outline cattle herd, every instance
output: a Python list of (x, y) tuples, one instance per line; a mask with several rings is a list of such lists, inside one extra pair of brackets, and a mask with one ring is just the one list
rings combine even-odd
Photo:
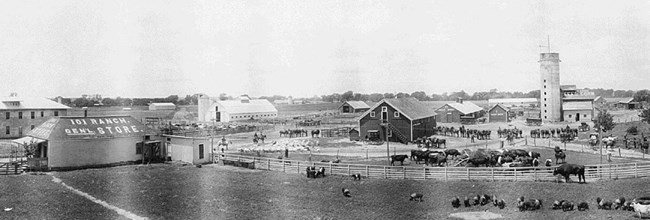
[(475, 139), (482, 140), (486, 140), (491, 138), (491, 132), (492, 131), (488, 130), (466, 129), (463, 125), (458, 128), (441, 126), (439, 126), (434, 129), (434, 134), (442, 135), (447, 136), (463, 138), (469, 138), (473, 140)]
[[(540, 165), (540, 153), (532, 151), (528, 151), (521, 149), (480, 150), (473, 151), (466, 149), (461, 152), (457, 149), (433, 150), (424, 148), (420, 149), (413, 149), (410, 156), (404, 155), (391, 155), (391, 166), (398, 160), (402, 165), (404, 160), (408, 158), (417, 164), (422, 163), (433, 166), (443, 166), (447, 165), (448, 159), (453, 159), (457, 161), (456, 166), (463, 165), (477, 167), (481, 166), (490, 167), (535, 167)], [(555, 164), (565, 163), (566, 154), (556, 145), (555, 152)], [(547, 159), (544, 164), (546, 166), (551, 166), (551, 159)]]

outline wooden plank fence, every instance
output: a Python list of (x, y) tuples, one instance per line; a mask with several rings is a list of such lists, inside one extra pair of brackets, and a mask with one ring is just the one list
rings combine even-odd
[[(224, 154), (221, 159), (233, 163), (230, 161), (239, 161), (254, 164), (252, 169), (257, 169), (305, 175), (307, 166), (324, 167), (327, 175), (349, 176), (353, 174), (359, 174), (365, 178), (380, 179), (402, 179), (425, 180), (458, 181), (557, 181), (563, 177), (551, 175), (557, 166), (545, 167), (411, 167), (367, 165), (298, 161)], [(585, 165), (585, 176), (588, 181), (624, 179), (650, 177), (650, 162), (639, 162), (636, 163)], [(576, 177), (572, 175), (572, 180), (577, 181)]]

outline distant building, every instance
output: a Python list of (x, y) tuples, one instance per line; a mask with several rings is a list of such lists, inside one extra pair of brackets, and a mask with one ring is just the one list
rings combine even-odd
[(508, 108), (501, 104), (497, 104), (488, 110), (488, 120), (490, 123), (495, 122), (509, 122), (508, 113)]
[(488, 103), (491, 107), (492, 106), (499, 104), (503, 105), (507, 107), (515, 107), (513, 106), (522, 107), (527, 107), (532, 105), (537, 106), (539, 106), (539, 99), (535, 98), (504, 98), (502, 99), (488, 99)]
[(592, 120), (594, 113), (594, 107), (593, 103), (596, 98), (592, 91), (581, 89), (577, 89), (575, 85), (561, 85), (562, 103), (562, 120), (566, 122), (587, 122)]
[(359, 128), (359, 137), (364, 141), (366, 137), (371, 140), (375, 139), (386, 140), (387, 136), (389, 141), (406, 143), (411, 142), (420, 137), (428, 137), (434, 134), (433, 128), (436, 126), (436, 113), (431, 109), (414, 98), (397, 98), (393, 99), (384, 99), (374, 105), (367, 111), (358, 118)]
[(201, 164), (208, 163), (212, 161), (212, 153), (219, 149), (218, 148), (219, 139), (214, 140), (209, 137), (204, 136), (200, 137), (190, 137), (167, 135), (163, 135), (166, 139), (166, 147), (169, 153), (170, 159), (174, 161), (181, 161), (189, 163), (197, 164)]
[(254, 119), (270, 119), (277, 118), (278, 112), (274, 105), (265, 99), (251, 99), (247, 96), (242, 96), (235, 100), (218, 100), (218, 98), (210, 97), (204, 94), (199, 95), (198, 116), (198, 121), (209, 122), (221, 122), (240, 121)]
[(474, 120), (483, 116), (484, 112), (483, 108), (482, 108), (471, 102), (467, 101), (463, 101), (463, 98), (458, 98), (456, 102), (446, 104), (439, 108), (434, 111), (437, 113), (437, 122), (446, 123), (459, 123), (466, 120)]
[(174, 110), (176, 109), (176, 105), (172, 103), (152, 103), (150, 104), (149, 105), (149, 110)]
[(621, 100), (620, 100), (614, 105), (618, 108), (625, 109), (641, 109), (642, 107), (641, 103), (633, 101), (635, 99), (633, 98), (626, 98)]
[(342, 113), (353, 113), (364, 112), (370, 109), (370, 106), (365, 103), (366, 102), (360, 101), (347, 101), (338, 107), (339, 112)]
[(25, 136), (26, 133), (53, 117), (66, 116), (70, 107), (45, 98), (19, 97), (16, 93), (12, 93), (9, 97), (0, 97), (0, 139), (9, 138), (19, 138)]
[(594, 98), (593, 103), (596, 108), (596, 106), (599, 107), (605, 107), (607, 104), (607, 100), (601, 96), (596, 96), (598, 97)]

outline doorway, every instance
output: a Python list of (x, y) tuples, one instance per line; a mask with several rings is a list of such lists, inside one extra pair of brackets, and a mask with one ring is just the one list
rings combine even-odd
[(580, 121), (580, 113), (576, 113), (576, 118), (575, 116), (576, 121)]

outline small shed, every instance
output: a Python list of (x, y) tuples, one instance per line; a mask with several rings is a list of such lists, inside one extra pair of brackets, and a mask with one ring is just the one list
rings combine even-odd
[(629, 98), (618, 102), (616, 105), (616, 107), (623, 109), (641, 109), (642, 107), (640, 103), (641, 102), (636, 102), (635, 103), (634, 98)]
[(175, 110), (176, 108), (175, 104), (171, 103), (153, 103), (149, 104), (149, 110), (153, 110), (151, 111), (158, 110)]
[(496, 104), (488, 110), (488, 119), (490, 123), (497, 122), (508, 122), (508, 110), (504, 105), (500, 104)]
[(439, 115), (436, 118), (437, 122), (448, 123), (459, 123), (465, 121), (470, 121), (475, 120), (483, 116), (485, 112), (482, 108), (471, 102), (464, 101), (459, 97), (456, 102), (446, 104), (434, 111)]
[(360, 140), (359, 131), (356, 129), (354, 128), (349, 131), (349, 136), (351, 141), (358, 141)]
[(364, 112), (370, 109), (370, 106), (365, 103), (366, 102), (360, 101), (345, 101), (338, 109), (340, 113), (353, 113)]
[(203, 164), (212, 162), (212, 153), (216, 151), (219, 140), (215, 140), (209, 137), (192, 137), (169, 135), (164, 135), (166, 141), (165, 144), (168, 151), (168, 157), (170, 157), (172, 161), (180, 161), (195, 164)]

